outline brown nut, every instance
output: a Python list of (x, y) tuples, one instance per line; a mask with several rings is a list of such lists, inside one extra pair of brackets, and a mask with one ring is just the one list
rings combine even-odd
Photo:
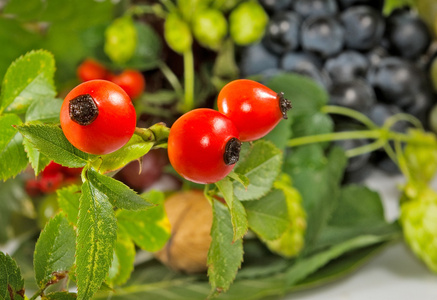
[(165, 203), (165, 207), (172, 229), (171, 237), (163, 249), (155, 253), (155, 257), (163, 263), (172, 269), (188, 273), (195, 273), (207, 271), (207, 256), (211, 240), (210, 232), (212, 224), (212, 208), (202, 191), (194, 190), (190, 191), (178, 192), (169, 197)]

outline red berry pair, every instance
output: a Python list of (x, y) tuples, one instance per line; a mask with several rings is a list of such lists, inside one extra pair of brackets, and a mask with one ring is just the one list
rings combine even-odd
[(92, 80), (101, 79), (108, 80), (118, 85), (123, 88), (132, 100), (136, 99), (142, 94), (145, 89), (146, 84), (145, 79), (141, 72), (131, 69), (127, 69), (120, 73), (113, 73), (108, 70), (103, 65), (96, 61), (91, 59), (85, 59), (80, 65), (77, 70), (77, 74), (80, 80), (84, 82)]
[(262, 84), (251, 80), (242, 79), (230, 82), (219, 93), (217, 102), (219, 111), (203, 108), (193, 110), (180, 117), (171, 128), (168, 140), (168, 153), (171, 164), (180, 175), (186, 179), (198, 183), (214, 183), (226, 177), (232, 170), (239, 157), (241, 142), (256, 140), (264, 136), (276, 126), (280, 120), (287, 117), (286, 113), (291, 107), (290, 102), (284, 98), (282, 93), (276, 93)]

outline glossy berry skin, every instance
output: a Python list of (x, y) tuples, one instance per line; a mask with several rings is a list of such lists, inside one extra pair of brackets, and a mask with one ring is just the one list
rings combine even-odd
[(144, 91), (146, 86), (146, 82), (144, 77), (141, 72), (131, 69), (125, 69), (122, 73), (116, 74), (109, 74), (108, 80), (118, 85), (127, 93), (129, 97), (133, 100), (137, 99)]
[(263, 43), (267, 49), (274, 53), (279, 54), (289, 51), (295, 50), (300, 46), (299, 37), (299, 32), (301, 23), (301, 19), (296, 13), (289, 11), (285, 11), (287, 12), (278, 13), (271, 18), (267, 26), (266, 31), (265, 38), (263, 39)]
[(349, 81), (355, 78), (364, 78), (368, 69), (370, 64), (368, 58), (362, 54), (358, 52), (351, 50), (347, 50), (335, 57), (331, 58), (326, 61), (324, 66), (326, 70), (334, 81), (339, 82)]
[(108, 72), (106, 68), (103, 65), (96, 61), (92, 59), (85, 59), (79, 66), (77, 69), (77, 75), (79, 79), (83, 82), (85, 82), (91, 80), (102, 79), (106, 79)]
[(390, 45), (390, 50), (394, 53), (408, 59), (415, 59), (426, 52), (431, 42), (432, 38), (427, 26), (425, 22), (420, 19), (417, 15), (406, 9), (399, 9), (392, 12), (392, 14), (388, 17), (387, 22), (386, 35)]
[[(183, 178), (196, 183), (205, 184), (217, 182), (227, 176), (232, 170), (236, 161), (232, 164), (228, 164), (224, 161), (228, 142), (238, 140), (239, 134), (237, 129), (231, 120), (219, 112), (208, 108), (199, 108), (188, 112), (175, 121), (170, 130), (168, 141), (168, 155), (171, 164), (174, 168)], [(238, 160), (239, 147), (236, 159)]]
[[(222, 88), (217, 99), (218, 110), (232, 120), (239, 132), (241, 141), (252, 141), (261, 138), (271, 131), (283, 118), (286, 118), (286, 114), (282, 112), (280, 95), (267, 87), (255, 81), (244, 79), (239, 79), (229, 83)], [(287, 101), (290, 106), (285, 111), (291, 107), (288, 101), (282, 98), (283, 100)]]
[(294, 0), (293, 5), (294, 10), (300, 15), (305, 18), (312, 16), (318, 16), (335, 15), (338, 11), (338, 6), (336, 0)]
[(362, 51), (369, 50), (376, 46), (380, 43), (384, 33), (385, 27), (384, 19), (381, 13), (371, 7), (362, 5), (364, 6), (353, 6), (343, 11), (340, 17), (345, 29), (345, 45), (351, 49)]
[[(131, 100), (124, 90), (117, 85), (109, 81), (103, 80), (91, 80), (83, 83), (77, 86), (69, 92), (65, 98), (61, 108), (60, 119), (62, 129), (67, 139), (77, 148), (85, 152), (98, 155), (111, 153), (117, 150), (126, 144), (133, 135), (136, 125), (136, 113)], [(72, 104), (78, 99), (90, 95), (98, 110), (98, 113), (94, 120), (90, 121), (88, 125), (81, 125), (71, 117)]]
[(345, 32), (343, 27), (334, 17), (326, 16), (315, 16), (308, 18), (303, 22), (301, 32), (301, 38), (302, 48), (306, 51), (313, 52), (323, 57), (329, 57), (338, 54), (343, 49)]

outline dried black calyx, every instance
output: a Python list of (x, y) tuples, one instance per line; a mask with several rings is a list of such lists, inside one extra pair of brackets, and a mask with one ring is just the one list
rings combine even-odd
[(226, 143), (224, 157), (224, 161), (226, 165), (232, 165), (238, 162), (241, 148), (241, 142), (236, 138), (232, 138)]
[(80, 125), (84, 126), (89, 125), (97, 118), (99, 111), (97, 105), (91, 95), (87, 94), (83, 94), (76, 97), (69, 101), (69, 115), (72, 120)]
[(284, 98), (284, 94), (285, 93), (281, 92), (277, 94), (277, 98), (279, 102), (280, 109), (282, 113), (283, 119), (288, 119), (287, 112), (289, 110), (292, 108), (291, 101), (288, 101), (290, 100)]

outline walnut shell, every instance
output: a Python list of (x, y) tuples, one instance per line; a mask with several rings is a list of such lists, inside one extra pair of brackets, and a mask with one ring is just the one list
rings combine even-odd
[(188, 273), (195, 273), (207, 271), (207, 256), (211, 240), (210, 232), (212, 224), (212, 209), (210, 203), (205, 197), (202, 191), (193, 190), (174, 193), (165, 202), (165, 209), (172, 228), (171, 237), (163, 249), (155, 253), (155, 257), (163, 263), (172, 269)]

